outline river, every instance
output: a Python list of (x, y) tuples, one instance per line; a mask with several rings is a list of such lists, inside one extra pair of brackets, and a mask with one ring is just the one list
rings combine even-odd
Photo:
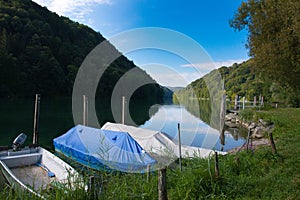
[[(151, 106), (143, 101), (135, 102), (130, 102), (130, 116), (135, 123), (140, 127), (155, 130), (159, 130), (165, 133), (177, 143), (178, 137), (178, 124), (180, 124), (181, 139), (183, 145), (188, 145), (226, 151), (244, 144), (247, 133), (241, 129), (229, 129), (224, 132), (225, 143), (221, 144), (219, 131), (211, 127), (208, 121), (209, 117), (203, 115), (199, 116), (193, 112), (193, 108), (179, 105), (169, 104), (155, 105)], [(32, 139), (33, 125), (34, 99), (20, 99), (16, 100), (4, 99), (0, 99), (0, 146), (11, 145), (14, 138), (22, 132), (28, 135), (27, 144), (31, 143)], [(39, 137), (39, 144), (48, 149), (53, 149), (52, 139), (64, 133), (74, 126), (71, 99), (67, 98), (51, 99), (42, 98), (40, 112)], [(97, 114), (100, 125), (102, 125), (107, 121), (114, 122), (109, 108), (110, 102), (103, 100), (97, 100), (96, 106)], [(208, 109), (201, 107), (203, 111)], [(207, 112), (201, 112), (205, 114)]]

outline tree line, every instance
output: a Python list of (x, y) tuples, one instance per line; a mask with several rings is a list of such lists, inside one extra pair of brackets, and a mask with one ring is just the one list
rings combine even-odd
[[(217, 69), (221, 75), (224, 82), (224, 87), (226, 95), (228, 100), (234, 101), (236, 95), (244, 97), (248, 100), (253, 100), (255, 96), (258, 98), (263, 95), (265, 101), (272, 102), (279, 102), (288, 105), (297, 106), (297, 97), (294, 92), (292, 88), (287, 86), (283, 86), (272, 80), (266, 77), (263, 72), (258, 72), (254, 66), (253, 58), (240, 64), (236, 63), (229, 67), (224, 66), (218, 69)], [(201, 99), (205, 100), (210, 99), (210, 92), (207, 88), (206, 83), (207, 82), (213, 81), (212, 76), (212, 72), (199, 79), (194, 81), (185, 88), (181, 90), (175, 92), (173, 98), (176, 101), (188, 102), (191, 99)]]
[[(0, 0), (0, 97), (31, 97), (36, 93), (40, 93), (44, 96), (71, 96), (73, 85), (78, 69), (85, 58), (92, 49), (105, 40), (101, 34), (84, 25), (72, 21), (65, 17), (61, 17), (45, 8), (38, 5), (30, 0)], [(122, 55), (117, 59), (108, 67), (99, 83), (104, 87), (98, 87), (97, 96), (102, 97), (110, 97), (112, 90), (114, 86), (121, 76), (131, 69), (136, 67), (134, 63)], [(158, 84), (153, 84), (142, 88), (134, 94), (138, 98), (161, 98), (162, 94), (162, 90)], [(149, 76), (145, 71), (142, 76)]]

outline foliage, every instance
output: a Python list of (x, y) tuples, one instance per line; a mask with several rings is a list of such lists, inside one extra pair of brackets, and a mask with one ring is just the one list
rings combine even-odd
[[(297, 100), (299, 100), (299, 94), (295, 94), (291, 88), (287, 86), (282, 86), (277, 83), (276, 80), (272, 80), (265, 77), (263, 73), (253, 69), (255, 69), (253, 59), (247, 61), (240, 64), (234, 64), (229, 67), (222, 67), (218, 69), (225, 83), (225, 87), (227, 98), (232, 101), (234, 101), (236, 94), (240, 97), (245, 97), (249, 101), (253, 101), (254, 97), (256, 97), (258, 103), (259, 97), (263, 96), (266, 103), (267, 102), (280, 102), (281, 104), (290, 105), (297, 107)], [(203, 77), (195, 81), (190, 84), (185, 88), (175, 92), (173, 98), (178, 101), (186, 102), (194, 98), (201, 99), (208, 99), (210, 91), (206, 88), (206, 82), (210, 82), (211, 72)]]
[[(85, 58), (92, 49), (105, 40), (101, 34), (84, 25), (72, 21), (65, 17), (60, 17), (56, 14), (51, 12), (35, 3), (30, 0), (0, 0), (0, 86), (0, 97), (31, 97), (36, 93), (40, 93), (44, 96), (71, 96), (73, 85), (78, 69)], [(108, 67), (99, 83), (102, 87), (98, 87), (98, 96), (103, 97), (110, 97), (112, 91), (114, 86), (121, 76), (131, 69), (136, 67), (133, 62), (122, 55)], [(149, 87), (155, 92), (150, 95), (153, 99), (162, 97), (162, 89), (155, 84)], [(141, 89), (139, 97), (146, 93), (148, 98), (149, 89), (147, 91)], [(142, 71), (143, 76), (149, 77), (149, 75)]]
[[(255, 112), (253, 114), (263, 116), (265, 121), (272, 120), (276, 124), (273, 133), (278, 154), (273, 154), (270, 146), (265, 146), (253, 151), (242, 151), (238, 153), (219, 156), (219, 162), (220, 176), (216, 177), (214, 171), (214, 158), (203, 159), (199, 158), (187, 159), (183, 159), (181, 173), (177, 162), (167, 168), (167, 190), (169, 199), (294, 199), (298, 199), (300, 195), (300, 153), (299, 155), (300, 148), (299, 143), (300, 137), (299, 133), (300, 129), (300, 110), (289, 108)], [(157, 172), (150, 172), (150, 181), (147, 181), (147, 174), (114, 173), (100, 172), (96, 172), (91, 175), (96, 177), (97, 188), (100, 193), (97, 199), (157, 199), (158, 195), (157, 186)], [(86, 193), (81, 190), (75, 191), (72, 193), (66, 193), (62, 190), (55, 187), (49, 199), (92, 199), (92, 193)], [(21, 193), (16, 193), (10, 189), (6, 189), (0, 193), (0, 199), (32, 199), (32, 196), (27, 196)]]
[(266, 75), (277, 81), (283, 87), (289, 86), (295, 94), (299, 94), (300, 88), (298, 83), (300, 79), (300, 17), (299, 13), (300, 7), (300, 2), (297, 0), (249, 0), (242, 3), (230, 23), (233, 28), (240, 30), (247, 28), (249, 32), (247, 47), (250, 49), (250, 54), (253, 58), (254, 65), (252, 66), (262, 71)]

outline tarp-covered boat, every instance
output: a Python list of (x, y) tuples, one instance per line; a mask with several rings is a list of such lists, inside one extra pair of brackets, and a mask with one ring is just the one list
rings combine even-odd
[(82, 165), (98, 170), (113, 170), (125, 172), (140, 173), (146, 172), (148, 168), (152, 168), (156, 165), (156, 160), (146, 153), (143, 149), (127, 132), (104, 130), (78, 125), (53, 140), (55, 149), (55, 151), (61, 153)]
[[(179, 148), (178, 144), (174, 143), (167, 135), (159, 131), (150, 130), (121, 124), (107, 122), (102, 126), (101, 130), (108, 130), (128, 132), (130, 135), (132, 137), (140, 144), (143, 149), (152, 155), (158, 155), (164, 158), (169, 157), (173, 157), (175, 160), (179, 155)], [(214, 154), (214, 150), (197, 147), (188, 146), (182, 145), (181, 147), (182, 157), (200, 157), (204, 158)], [(219, 154), (226, 154), (226, 152), (222, 152), (218, 151)]]

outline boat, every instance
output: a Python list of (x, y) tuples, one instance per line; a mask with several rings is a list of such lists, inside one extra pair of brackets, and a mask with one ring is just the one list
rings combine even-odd
[(173, 160), (180, 157), (187, 158), (192, 158), (196, 157), (201, 158), (206, 158), (212, 155), (216, 152), (219, 154), (225, 155), (228, 152), (217, 151), (215, 150), (198, 147), (183, 145), (179, 145), (169, 138), (164, 132), (135, 127), (122, 124), (107, 122), (101, 128), (101, 130), (106, 130), (127, 132), (141, 147), (153, 157), (157, 160), (160, 160), (160, 162), (166, 164), (171, 164), (167, 162), (173, 162)]
[(156, 160), (154, 159), (146, 152), (142, 148), (127, 132), (104, 130), (81, 125), (77, 125), (65, 133), (53, 140), (55, 151), (69, 158), (84, 167), (101, 171), (118, 171), (130, 173), (143, 173), (154, 170), (157, 164)]
[(21, 148), (21, 146), (25, 141), (27, 136), (23, 133), (22, 133), (14, 140), (12, 148), (4, 148), (0, 149), (0, 167), (3, 178), (7, 181), (12, 188), (19, 190), (19, 189), (27, 191), (44, 199), (42, 192), (48, 189), (55, 187), (73, 189), (84, 185), (79, 181), (80, 175), (75, 169), (55, 155), (40, 146), (34, 145)]

